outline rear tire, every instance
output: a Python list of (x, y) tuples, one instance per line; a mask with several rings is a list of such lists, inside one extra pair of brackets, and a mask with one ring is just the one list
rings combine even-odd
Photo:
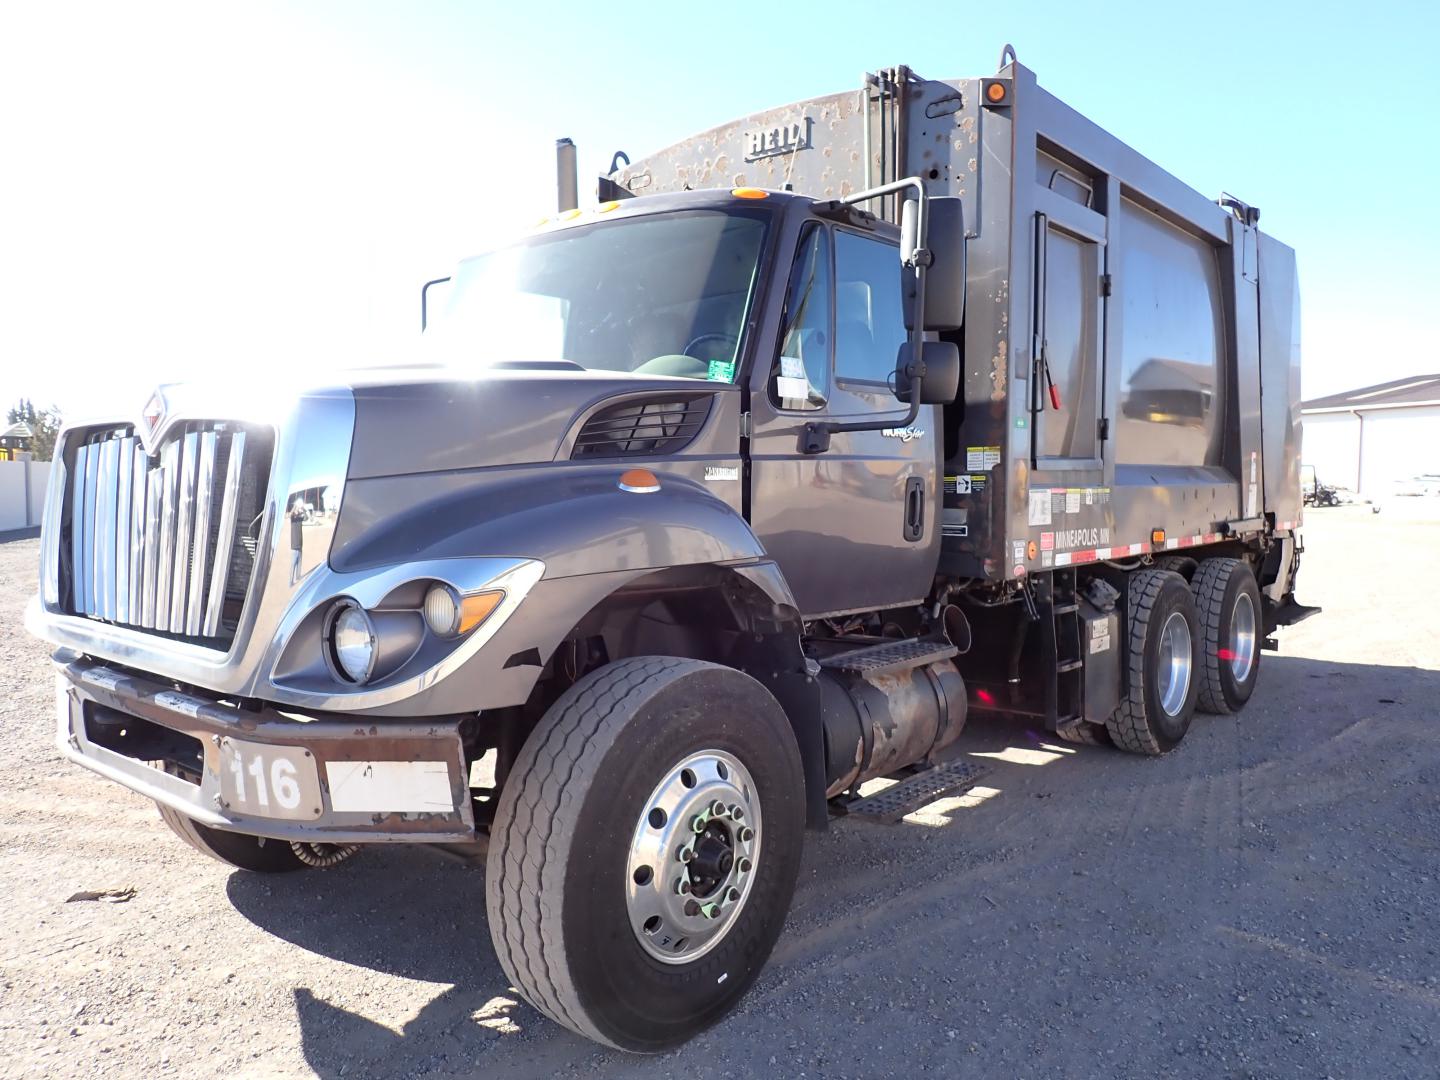
[[(685, 1041), (726, 1015), (757, 977), (783, 926), (798, 872), (804, 821), (804, 781), (799, 752), (785, 713), (762, 685), (739, 671), (693, 660), (644, 657), (617, 661), (582, 678), (556, 701), (522, 747), (499, 798), (487, 862), (486, 903), (495, 950), (511, 983), (542, 1013), (583, 1036), (626, 1051), (659, 1052)], [(711, 792), (721, 792), (731, 811), (711, 817)], [(734, 816), (740, 801), (751, 809)], [(687, 910), (698, 899), (705, 911)]]
[(1150, 569), (1133, 572), (1128, 579), (1126, 612), (1128, 653), (1126, 683), (1120, 705), (1106, 725), (1115, 745), (1130, 752), (1154, 756), (1169, 752), (1185, 737), (1193, 717), (1198, 690), (1194, 659), (1199, 632), (1194, 599), (1183, 577), (1173, 572)]
[(1056, 736), (1063, 741), (1075, 744), (1097, 746), (1109, 746), (1114, 743), (1105, 724), (1082, 722), (1065, 729), (1057, 729)]
[(1198, 708), (1208, 713), (1224, 715), (1238, 712), (1253, 694), (1260, 670), (1261, 598), (1253, 573), (1245, 562), (1232, 558), (1211, 558), (1202, 562), (1192, 582), (1201, 631), (1197, 652), (1199, 684)]
[(236, 868), (257, 873), (281, 873), (307, 869), (307, 865), (297, 857), (288, 842), (221, 830), (206, 826), (173, 809), (157, 803), (160, 816), (175, 834), (198, 851)]

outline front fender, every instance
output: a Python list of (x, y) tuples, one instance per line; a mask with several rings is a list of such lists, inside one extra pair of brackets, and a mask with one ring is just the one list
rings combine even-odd
[(660, 490), (638, 494), (620, 489), (621, 465), (551, 466), (505, 470), (501, 476), (487, 471), (353, 480), (347, 486), (330, 558), (334, 570), (350, 572), (424, 558), (522, 557), (545, 562), (547, 580), (584, 575), (764, 559), (766, 550), (736, 509), (694, 480), (656, 470)]

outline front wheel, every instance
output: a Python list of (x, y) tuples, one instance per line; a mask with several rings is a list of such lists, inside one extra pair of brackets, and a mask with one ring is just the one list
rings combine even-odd
[(729, 1011), (757, 977), (783, 926), (798, 871), (804, 820), (803, 771), (790, 724), (775, 699), (757, 681), (732, 669), (692, 660), (645, 657), (622, 660), (585, 676), (561, 696), (523, 745), (499, 799), (487, 863), (487, 910), (497, 955), (514, 985), (544, 1014), (588, 1038), (628, 1051), (657, 1052), (686, 1041)]

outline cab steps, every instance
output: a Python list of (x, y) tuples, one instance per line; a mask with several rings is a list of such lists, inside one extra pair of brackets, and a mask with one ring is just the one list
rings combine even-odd
[(947, 640), (930, 638), (912, 638), (891, 640), (830, 655), (819, 660), (821, 667), (865, 677), (876, 676), (918, 667), (952, 658), (958, 654), (958, 648)]
[(893, 824), (937, 799), (971, 788), (977, 780), (989, 772), (989, 766), (967, 761), (956, 760), (920, 770), (872, 795), (845, 800), (832, 800), (832, 808), (841, 816), (851, 816), (881, 824)]

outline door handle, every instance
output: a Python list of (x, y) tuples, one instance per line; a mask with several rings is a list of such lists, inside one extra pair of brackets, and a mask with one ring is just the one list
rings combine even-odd
[(923, 478), (910, 476), (907, 480), (905, 499), (905, 520), (903, 534), (905, 540), (913, 542), (921, 540), (924, 534), (925, 518), (925, 488)]

